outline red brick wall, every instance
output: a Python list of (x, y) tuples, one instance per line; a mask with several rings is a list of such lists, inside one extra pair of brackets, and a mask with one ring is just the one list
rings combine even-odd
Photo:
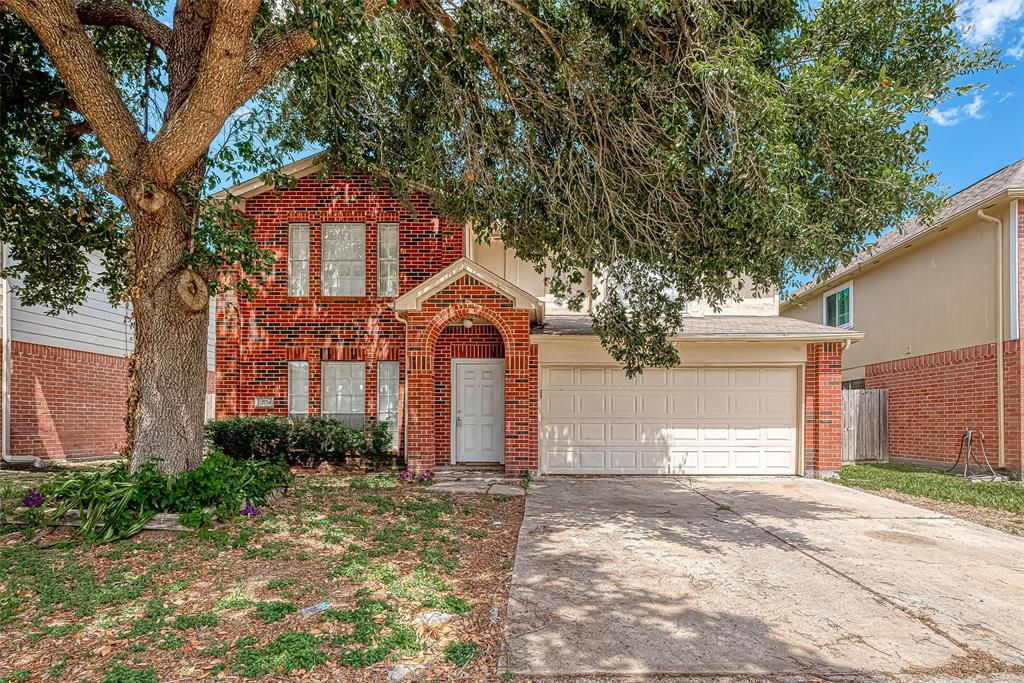
[(515, 308), (512, 302), (471, 277), (464, 276), (450, 286), (438, 292), (422, 303), (420, 310), (409, 313), (408, 383), (409, 399), (409, 418), (408, 459), (412, 468), (431, 467), (448, 462), (451, 454), (439, 452), (437, 430), (444, 428), (436, 423), (436, 383), (445, 380), (437, 362), (438, 349), (445, 347), (440, 341), (451, 323), (465, 317), (483, 318), (493, 325), (502, 338), (505, 360), (505, 472), (519, 474), (538, 469), (538, 438), (537, 349), (529, 340), (529, 312)]
[[(105, 457), (118, 453), (126, 441), (124, 419), (129, 379), (126, 358), (12, 341), (11, 428), (10, 451), (12, 456), (28, 456), (56, 460), (79, 457)], [(207, 374), (207, 394), (214, 393), (215, 372)]]
[[(381, 222), (399, 223), (399, 291), (403, 294), (463, 256), (463, 228), (439, 217), (424, 194), (411, 195), (407, 205), (390, 194), (386, 187), (374, 187), (369, 179), (334, 177), (324, 180), (312, 175), (300, 179), (294, 189), (265, 193), (246, 200), (245, 214), (255, 222), (255, 241), (276, 253), (277, 261), (251, 301), (227, 295), (218, 309), (217, 346), (217, 415), (260, 414), (287, 415), (287, 360), (308, 361), (310, 414), (320, 414), (320, 360), (366, 360), (366, 417), (376, 416), (376, 360), (398, 360), (403, 393), (406, 373), (404, 356), (405, 328), (388, 306), (395, 298), (377, 296), (377, 225)], [(321, 227), (323, 222), (360, 222), (366, 225), (366, 280), (364, 297), (326, 297), (321, 295)], [(287, 258), (288, 224), (301, 221), (310, 225), (310, 266), (309, 297), (288, 297)], [(275, 398), (274, 408), (254, 409), (254, 398), (264, 395)]]
[(806, 476), (830, 476), (840, 469), (841, 461), (842, 411), (841, 406), (842, 342), (808, 344), (804, 378), (804, 472)]
[[(950, 464), (956, 459), (964, 429), (968, 427), (984, 431), (986, 450), (993, 465), (997, 463), (997, 404), (995, 344), (985, 344), (955, 350), (901, 359), (867, 366), (865, 372), (865, 388), (887, 388), (889, 392), (889, 443), (890, 457)], [(1019, 340), (1004, 342), (1004, 399), (1006, 407), (1006, 464), (1009, 469), (1018, 469), (1020, 465), (1021, 425), (1020, 417), (1021, 369)]]
[(11, 427), (10, 450), (12, 456), (32, 456), (48, 459), (60, 459), (89, 456), (109, 456), (116, 453), (125, 443), (124, 414), (128, 388), (127, 362), (124, 358), (13, 341), (11, 345)]

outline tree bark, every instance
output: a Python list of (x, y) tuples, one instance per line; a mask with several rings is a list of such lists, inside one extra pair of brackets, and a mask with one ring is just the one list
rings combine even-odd
[(204, 456), (203, 426), (205, 415), (209, 302), (205, 278), (181, 265), (190, 244), (193, 217), (188, 202), (174, 194), (159, 200), (167, 202), (154, 212), (141, 209), (136, 198), (128, 202), (133, 221), (133, 284), (131, 296), (135, 335), (130, 395), (126, 420), (132, 469), (136, 470), (148, 461), (158, 461), (161, 471), (173, 475), (198, 467)]

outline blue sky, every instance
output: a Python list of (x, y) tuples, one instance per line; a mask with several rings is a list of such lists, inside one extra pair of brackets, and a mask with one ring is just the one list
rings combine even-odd
[(930, 114), (927, 157), (933, 170), (941, 174), (941, 183), (954, 193), (1024, 156), (1024, 0), (962, 0), (960, 7), (960, 27), (968, 43), (974, 45), (988, 42), (1003, 51), (1002, 56), (1008, 67), (998, 73), (984, 72), (974, 80), (988, 84), (986, 89), (949, 102)]

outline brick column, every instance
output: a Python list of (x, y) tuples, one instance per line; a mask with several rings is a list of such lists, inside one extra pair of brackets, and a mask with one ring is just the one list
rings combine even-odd
[(809, 477), (826, 478), (836, 476), (841, 466), (842, 412), (841, 404), (842, 344), (837, 342), (808, 343), (804, 379), (804, 475)]

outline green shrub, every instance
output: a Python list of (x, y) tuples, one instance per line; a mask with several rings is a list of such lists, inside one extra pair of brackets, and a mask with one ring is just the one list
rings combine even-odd
[(224, 419), (208, 421), (205, 426), (206, 439), (212, 446), (234, 459), (277, 460), (285, 460), (289, 456), (292, 426), (288, 421), (273, 417), (254, 417), (242, 416)]
[(365, 445), (363, 449), (363, 456), (369, 465), (375, 468), (381, 468), (390, 461), (393, 439), (389, 423), (382, 421), (374, 420), (367, 423), (364, 433)]
[(392, 436), (388, 423), (374, 420), (367, 421), (363, 430), (354, 430), (340, 421), (315, 417), (292, 421), (271, 417), (238, 417), (209, 421), (206, 426), (206, 438), (210, 446), (237, 460), (263, 460), (280, 461), (312, 467), (324, 462), (336, 464), (348, 457), (360, 458), (370, 467), (379, 468), (387, 464), (391, 456)]
[(203, 508), (211, 508), (224, 517), (235, 516), (246, 501), (263, 506), (269, 493), (290, 483), (291, 475), (286, 464), (252, 460), (236, 461), (218, 451), (212, 451), (198, 468), (184, 472), (176, 478), (161, 473), (153, 463), (148, 463), (132, 474), (123, 462), (92, 473), (74, 473), (42, 488), (43, 495), (57, 506), (39, 524), (60, 518), (69, 510), (78, 509), (82, 516), (81, 535), (90, 541), (106, 542), (135, 535), (157, 512), (177, 513), (194, 525), (205, 523), (209, 519)]
[(335, 420), (311, 417), (293, 423), (291, 443), (295, 453), (306, 465), (311, 466), (322, 462), (339, 463), (347, 456), (362, 457), (365, 445), (365, 440), (362, 434)]

